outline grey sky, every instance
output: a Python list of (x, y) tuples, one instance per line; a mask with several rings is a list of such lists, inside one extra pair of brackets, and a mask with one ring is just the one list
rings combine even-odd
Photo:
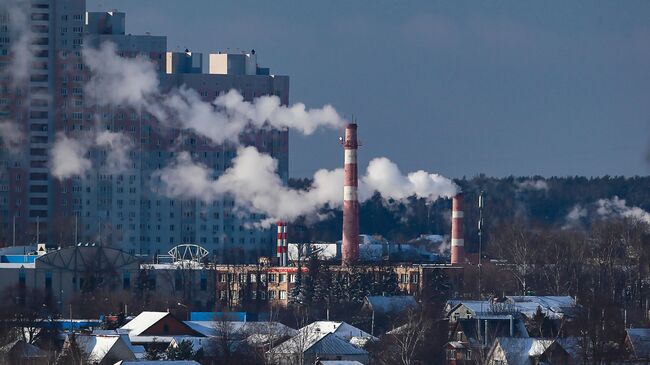
[[(384, 156), (396, 162), (404, 172), (423, 169), (452, 177), (471, 176), (481, 173), (492, 175), (643, 175), (649, 173), (645, 157), (650, 141), (650, 1), (410, 1), (224, 1), (88, 0), (88, 11), (116, 9), (127, 12), (127, 31), (134, 34), (148, 32), (168, 36), (168, 47), (205, 52), (229, 48), (256, 49), (260, 65), (271, 67), (273, 73), (291, 75), (291, 103), (301, 101), (309, 106), (334, 105), (340, 113), (357, 116), (361, 141), (360, 162), (364, 168), (370, 158)], [(342, 162), (342, 152), (337, 142), (338, 133), (322, 132), (310, 137), (290, 136), (290, 176), (309, 176), (317, 169), (338, 167)]]

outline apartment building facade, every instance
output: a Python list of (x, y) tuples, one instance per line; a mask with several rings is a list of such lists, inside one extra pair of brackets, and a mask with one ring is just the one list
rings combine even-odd
[[(272, 230), (252, 229), (245, 223), (260, 220), (261, 216), (236, 214), (233, 200), (229, 197), (214, 201), (171, 199), (160, 194), (151, 181), (152, 174), (172, 161), (180, 151), (188, 151), (195, 160), (211, 168), (215, 179), (228, 168), (236, 152), (236, 145), (218, 145), (186, 131), (164, 127), (148, 112), (119, 106), (98, 106), (88, 96), (84, 87), (90, 75), (83, 62), (82, 47), (97, 47), (104, 42), (112, 42), (121, 57), (144, 57), (156, 65), (162, 93), (182, 86), (194, 89), (203, 101), (210, 101), (220, 94), (235, 88), (249, 102), (262, 95), (277, 95), (286, 106), (289, 96), (289, 80), (287, 76), (270, 75), (269, 69), (258, 67), (255, 51), (208, 55), (215, 63), (203, 68), (203, 55), (190, 52), (168, 52), (166, 36), (133, 35), (126, 33), (126, 14), (118, 12), (86, 12), (84, 0), (30, 2), (24, 10), (31, 22), (28, 31), (34, 49), (29, 81), (16, 90), (8, 77), (3, 78), (0, 91), (0, 119), (15, 121), (26, 134), (27, 139), (19, 153), (11, 153), (5, 145), (0, 152), (0, 244), (13, 245), (15, 232), (17, 244), (30, 244), (38, 240), (52, 246), (64, 246), (79, 242), (91, 242), (124, 250), (130, 254), (152, 256), (165, 253), (172, 247), (182, 243), (195, 243), (207, 248), (216, 262), (231, 263), (256, 262), (259, 256), (273, 256), (275, 244)], [(93, 148), (88, 155), (93, 167), (84, 175), (60, 181), (52, 177), (49, 168), (51, 164), (49, 150), (58, 131), (70, 137), (82, 138), (92, 129), (124, 133), (133, 142), (129, 154), (130, 165), (116, 174), (105, 169), (108, 148)], [(245, 145), (252, 145), (278, 159), (280, 177), (286, 182), (288, 178), (288, 131), (266, 130), (244, 134), (241, 139)], [(6, 10), (0, 19), (0, 39), (9, 41), (0, 43), (0, 66), (6, 71), (13, 60), (16, 41), (5, 34), (12, 34), (10, 12)]]

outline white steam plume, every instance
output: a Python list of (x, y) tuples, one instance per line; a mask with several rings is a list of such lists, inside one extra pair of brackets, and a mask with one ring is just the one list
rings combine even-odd
[(0, 2), (0, 13), (4, 12), (9, 16), (8, 28), (11, 37), (10, 62), (5, 70), (11, 81), (11, 86), (15, 88), (25, 83), (29, 77), (29, 73), (33, 58), (32, 42), (33, 34), (30, 27), (29, 14), (29, 10), (30, 2), (25, 0), (9, 0)]
[(0, 139), (5, 149), (14, 154), (19, 153), (21, 144), (24, 140), (25, 136), (19, 125), (17, 123), (9, 121), (0, 121)]
[(563, 228), (579, 227), (583, 221), (587, 219), (595, 220), (598, 219), (628, 219), (645, 223), (650, 225), (650, 213), (639, 207), (632, 207), (628, 206), (625, 199), (620, 199), (617, 195), (610, 199), (600, 199), (593, 203), (585, 206), (578, 204), (574, 205), (566, 217), (566, 224)]
[(547, 191), (548, 191), (549, 187), (547, 182), (545, 180), (541, 179), (528, 179), (517, 183), (517, 186), (520, 191), (526, 190)]
[(106, 158), (106, 169), (109, 173), (118, 174), (127, 170), (131, 162), (129, 155), (130, 152), (134, 146), (132, 141), (129, 137), (122, 133), (109, 131), (104, 130), (96, 134), (94, 140), (97, 147), (109, 149)]
[(597, 207), (596, 211), (598, 215), (604, 218), (625, 218), (650, 224), (650, 213), (638, 207), (628, 207), (625, 199), (621, 199), (617, 196), (615, 196), (611, 199), (601, 199), (596, 202)]
[(268, 225), (276, 219), (292, 220), (300, 216), (313, 215), (326, 204), (338, 205), (341, 198), (341, 190), (343, 179), (343, 170), (326, 171), (321, 169), (314, 176), (314, 181), (310, 189), (306, 191), (293, 190), (284, 186), (277, 173), (277, 161), (270, 156), (259, 152), (253, 147), (244, 147), (239, 149), (232, 166), (217, 179), (215, 179), (213, 170), (192, 160), (188, 152), (181, 152), (172, 164), (154, 173), (154, 177), (160, 180), (162, 193), (168, 197), (186, 199), (193, 198), (211, 201), (225, 195), (233, 196), (237, 206), (244, 209), (263, 213), (270, 217), (264, 224)]
[(362, 201), (368, 198), (368, 193), (379, 192), (384, 199), (403, 200), (412, 196), (434, 200), (440, 197), (445, 197), (449, 198), (459, 193), (460, 189), (454, 182), (443, 176), (436, 174), (431, 174), (421, 170), (403, 175), (396, 164), (385, 157), (372, 159), (369, 164), (366, 175), (362, 177), (360, 187), (360, 194)]
[(88, 144), (80, 140), (74, 138), (70, 138), (60, 131), (57, 135), (55, 142), (50, 151), (51, 160), (50, 161), (50, 170), (53, 176), (59, 179), (64, 179), (76, 176), (81, 176), (92, 167), (92, 163), (86, 156), (89, 146)]
[[(308, 190), (296, 190), (285, 187), (277, 174), (277, 161), (270, 156), (261, 153), (254, 147), (239, 148), (232, 166), (217, 178), (212, 169), (193, 161), (187, 152), (180, 153), (172, 164), (155, 172), (154, 177), (160, 181), (159, 192), (171, 198), (215, 200), (225, 195), (233, 196), (237, 206), (243, 209), (265, 214), (269, 218), (261, 224), (266, 225), (278, 219), (291, 221), (301, 216), (314, 217), (318, 218), (319, 210), (326, 206), (336, 208), (341, 206), (344, 175), (343, 169), (327, 170), (320, 170), (315, 173), (312, 184)], [(457, 193), (458, 189), (452, 181), (438, 175), (430, 174), (420, 171), (403, 176), (394, 164), (386, 158), (372, 160), (367, 173), (362, 179), (360, 185), (360, 197), (362, 201), (371, 197), (376, 190), (385, 199), (402, 200), (414, 195), (422, 198), (433, 199), (440, 197), (451, 197)]]
[(106, 41), (98, 50), (90, 47), (84, 47), (83, 52), (84, 61), (92, 73), (85, 87), (85, 92), (99, 105), (126, 105), (138, 108), (146, 106), (157, 93), (159, 86), (155, 65), (146, 58), (139, 56), (135, 58), (124, 58), (117, 55), (115, 44)]
[(86, 156), (91, 148), (106, 148), (108, 151), (106, 157), (104, 170), (109, 173), (120, 173), (128, 169), (131, 162), (129, 154), (133, 146), (131, 139), (124, 134), (108, 131), (100, 131), (82, 135), (80, 138), (69, 137), (62, 132), (57, 133), (56, 139), (50, 151), (51, 160), (50, 163), (50, 171), (55, 178), (62, 180), (76, 176), (84, 176), (86, 172), (92, 168), (92, 161)]
[(239, 135), (248, 128), (291, 128), (308, 135), (320, 128), (342, 128), (345, 122), (331, 105), (327, 105), (319, 109), (306, 109), (305, 104), (299, 103), (289, 106), (282, 106), (278, 96), (261, 96), (250, 102), (245, 101), (237, 91), (233, 90), (217, 97), (211, 102), (204, 102), (196, 91), (183, 86), (165, 92), (161, 91), (154, 63), (143, 58), (123, 58), (118, 55), (114, 44), (106, 42), (97, 49), (85, 48), (83, 55), (92, 75), (86, 86), (87, 93), (100, 105), (123, 105), (145, 110), (153, 115), (164, 125), (190, 130), (202, 136), (209, 138), (215, 143), (232, 142), (237, 143)]

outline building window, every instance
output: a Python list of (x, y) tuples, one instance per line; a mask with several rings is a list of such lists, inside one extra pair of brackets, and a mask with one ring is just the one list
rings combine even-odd
[(130, 288), (130, 273), (128, 272), (124, 272), (123, 275), (123, 289), (125, 289), (125, 290)]
[(25, 272), (21, 270), (19, 273), (19, 287), (21, 288), (25, 288), (26, 284), (26, 276)]
[(52, 273), (48, 271), (48, 272), (45, 273), (45, 289), (47, 290), (51, 290), (52, 288)]
[(453, 350), (447, 350), (447, 360), (455, 360), (456, 358), (456, 354), (455, 350), (451, 349)]
[(203, 291), (207, 291), (207, 274), (203, 271), (201, 272), (200, 285), (200, 290)]
[(271, 300), (275, 300), (276, 298), (276, 291), (272, 290), (268, 292), (268, 298)]
[(255, 283), (257, 281), (257, 277), (256, 274), (250, 274), (250, 281), (251, 283)]
[(412, 274), (411, 275), (411, 283), (416, 284), (419, 282), (419, 275), (418, 273), (414, 273)]
[(269, 274), (268, 277), (268, 281), (272, 283), (275, 283), (276, 281), (276, 274)]
[(408, 274), (400, 274), (400, 283), (408, 283)]
[(279, 299), (282, 300), (286, 300), (287, 298), (287, 292), (283, 290), (282, 289), (279, 293)]
[(279, 274), (279, 282), (282, 283), (286, 282), (286, 274)]
[(295, 283), (296, 281), (296, 276), (298, 275), (294, 274), (290, 274), (289, 277), (289, 282), (291, 283)]

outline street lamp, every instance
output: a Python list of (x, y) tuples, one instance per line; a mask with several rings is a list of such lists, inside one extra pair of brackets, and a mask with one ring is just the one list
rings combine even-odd
[(177, 302), (177, 305), (182, 307), (186, 308), (187, 314), (187, 321), (190, 321), (190, 314), (191, 314), (190, 310), (188, 306), (180, 302)]

